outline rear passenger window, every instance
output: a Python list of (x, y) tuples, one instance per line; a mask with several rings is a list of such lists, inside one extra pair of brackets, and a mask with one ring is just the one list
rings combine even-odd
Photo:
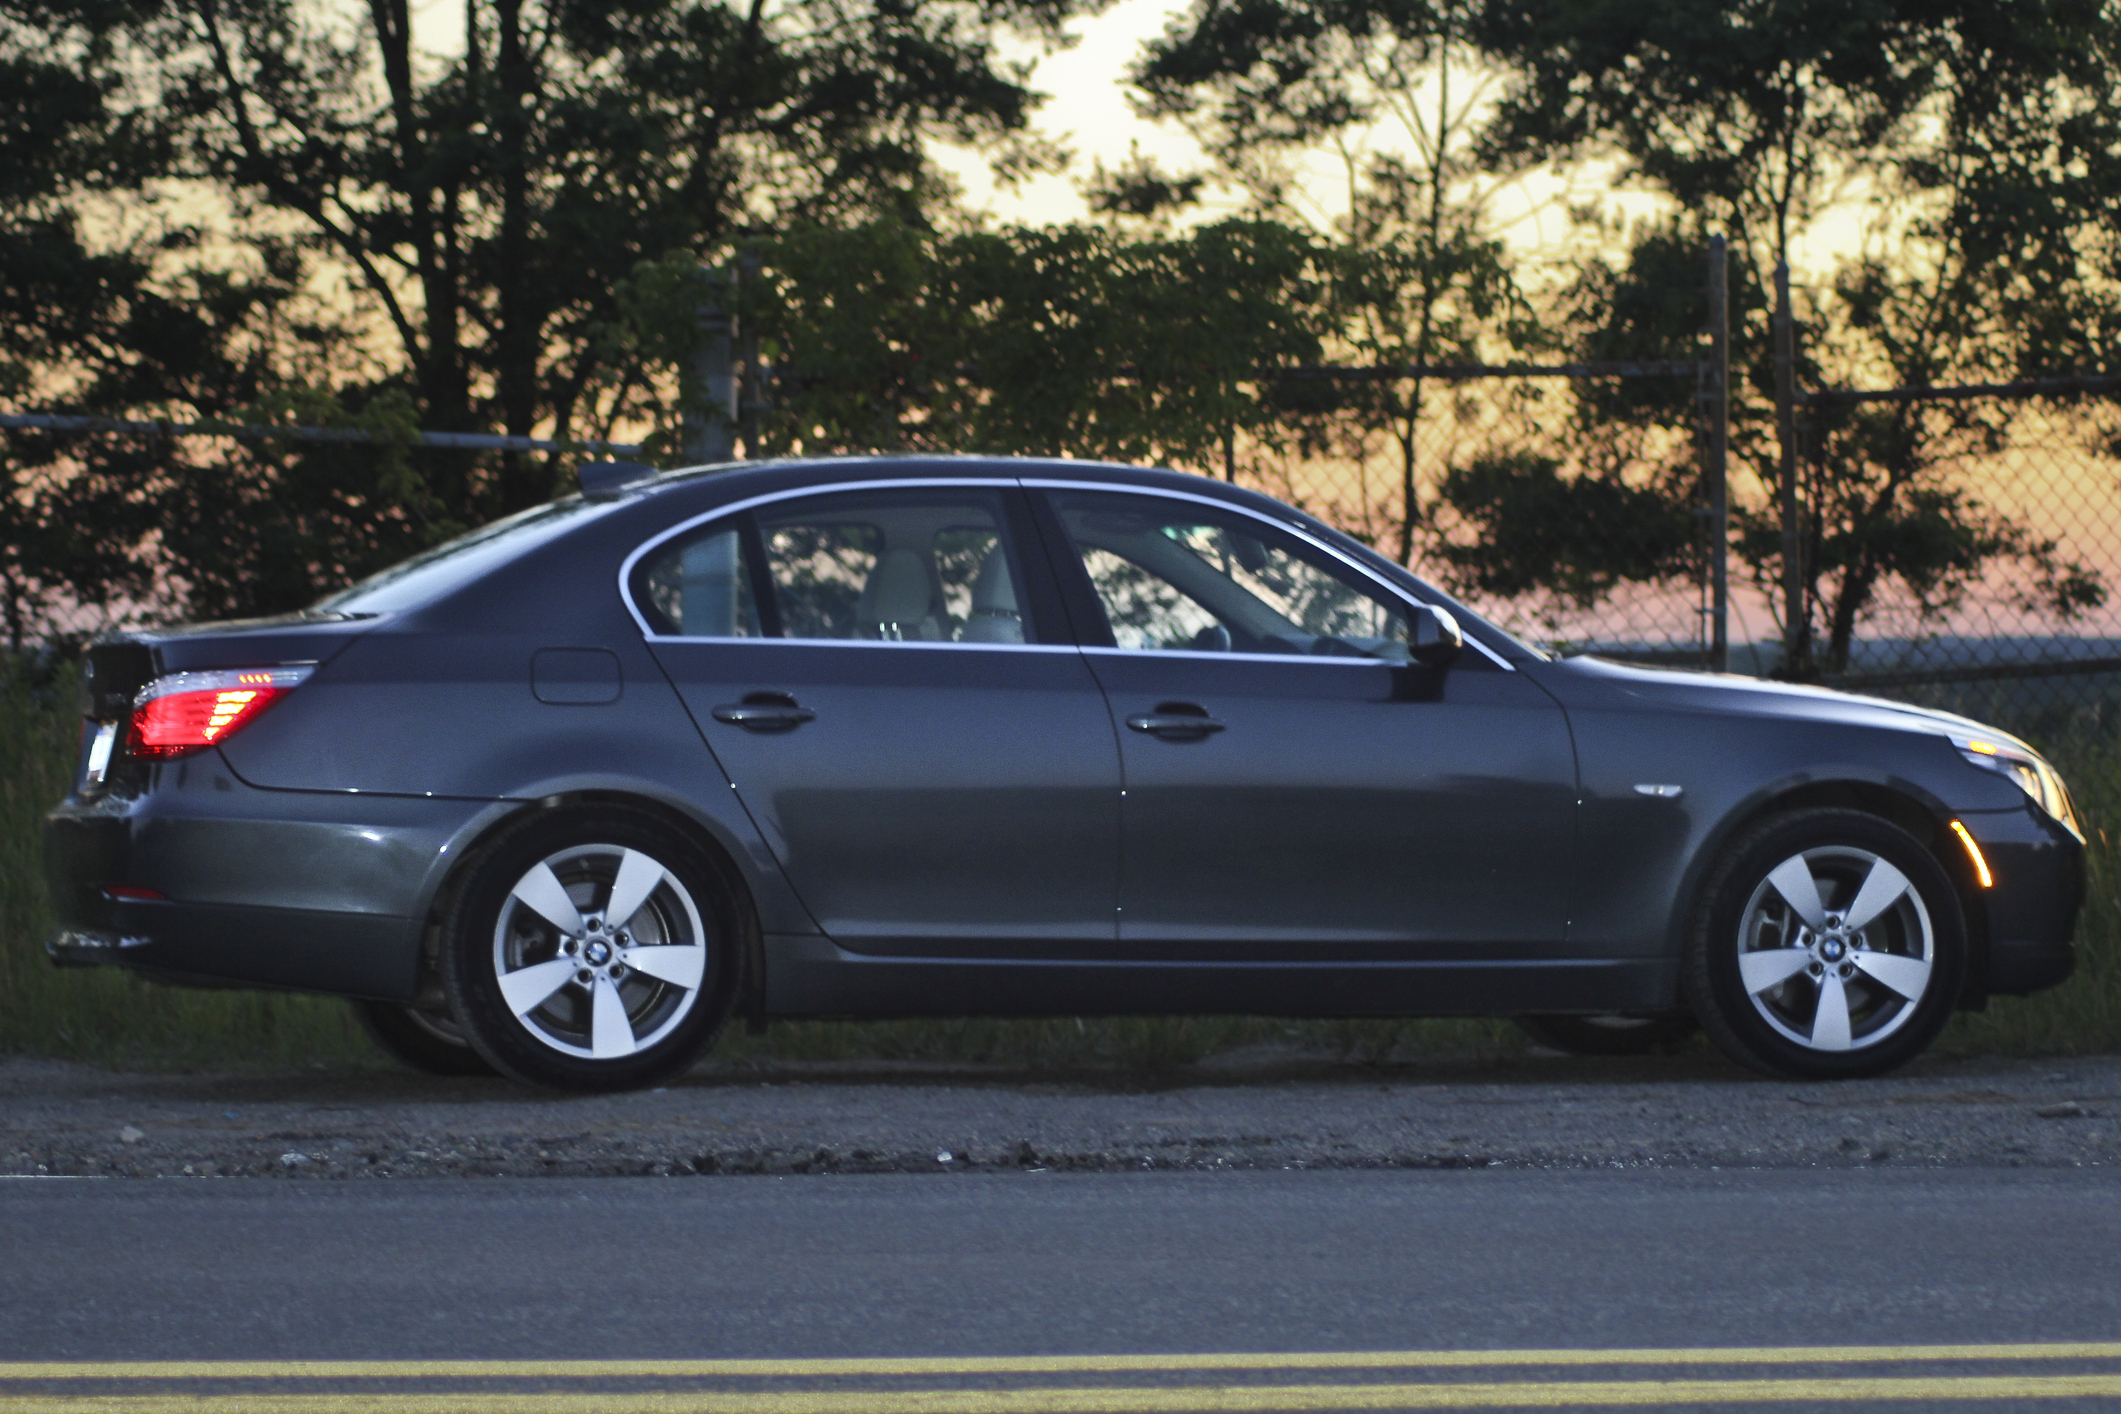
[(637, 591), (644, 612), (660, 633), (691, 637), (761, 637), (763, 628), (755, 595), (752, 571), (743, 548), (740, 527), (724, 524), (664, 550), (649, 563)]
[(999, 494), (979, 488), (914, 488), (847, 492), (770, 504), (658, 551), (636, 583), (644, 614), (661, 632), (690, 637), (776, 637), (811, 640), (1015, 644), (1028, 642), (1020, 566), (1012, 548)]

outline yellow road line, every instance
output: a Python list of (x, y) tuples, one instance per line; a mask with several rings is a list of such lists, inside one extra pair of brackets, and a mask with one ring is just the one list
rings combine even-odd
[(2121, 1396), (2121, 1375), (2054, 1375), (2011, 1377), (1627, 1381), (964, 1390), (714, 1392), (710, 1393), (454, 1394), (50, 1396), (0, 1396), (0, 1411), (46, 1409), (71, 1414), (233, 1414), (640, 1414), (1160, 1414), (1405, 1409), (1645, 1407), (1679, 1405), (2071, 1399)]
[(484, 1360), (338, 1361), (0, 1362), (0, 1381), (96, 1379), (413, 1379), (756, 1378), (1010, 1374), (1037, 1375), (1092, 1372), (1319, 1369), (1340, 1370), (1654, 1365), (1671, 1366), (2121, 1359), (2121, 1342), (1968, 1345), (1301, 1352), (1264, 1352), (897, 1358), (492, 1361)]

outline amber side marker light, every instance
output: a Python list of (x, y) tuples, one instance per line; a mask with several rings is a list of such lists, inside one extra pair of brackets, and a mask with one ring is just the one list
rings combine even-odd
[(1949, 822), (1950, 829), (1955, 833), (1965, 849), (1975, 870), (1979, 886), (1984, 889), (1993, 888), (1993, 876), (1978, 845), (1961, 822), (1955, 819)]

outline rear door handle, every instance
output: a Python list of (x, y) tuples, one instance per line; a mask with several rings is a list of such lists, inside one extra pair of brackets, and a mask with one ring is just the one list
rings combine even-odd
[(1212, 733), (1226, 730), (1227, 723), (1200, 713), (1160, 712), (1136, 715), (1126, 718), (1126, 725), (1133, 730), (1154, 735), (1167, 740), (1199, 740)]
[(817, 714), (814, 710), (800, 705), (789, 695), (777, 693), (756, 693), (747, 695), (741, 703), (716, 705), (710, 713), (718, 721), (756, 732), (774, 732), (787, 731), (815, 719)]

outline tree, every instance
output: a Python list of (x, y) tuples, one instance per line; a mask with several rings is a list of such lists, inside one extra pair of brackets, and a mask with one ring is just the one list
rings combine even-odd
[(1005, 32), (1050, 40), (1086, 0), (541, 0), (468, 0), (459, 55), (427, 56), (415, 49), (407, 0), (378, 0), (346, 14), (294, 0), (8, 0), (0, 24), (0, 275), (10, 316), (0, 334), (0, 384), (17, 406), (194, 421), (339, 423), (380, 432), (379, 446), (31, 436), (9, 438), (0, 581), (9, 632), (20, 639), (78, 602), (218, 614), (283, 610), (464, 526), (545, 497), (569, 480), (575, 458), (410, 449), (409, 428), (592, 438), (650, 407), (665, 373), (624, 336), (619, 290), (642, 261), (715, 259), (743, 229), (798, 220), (941, 219), (951, 195), (925, 153), (937, 136), (981, 144), (1016, 172), (1051, 160), (1025, 127), (1038, 96), (995, 46)]
[[(1547, 597), (1565, 607), (1587, 609), (1621, 586), (1698, 578), (1706, 567), (1697, 435), (1697, 384), (1694, 378), (1638, 377), (1576, 380), (1531, 406), (1544, 434), (1534, 445), (1493, 446), (1448, 469), (1438, 492), (1465, 533), (1440, 539), (1435, 552), (1453, 583), (1472, 594)], [(1702, 356), (1707, 316), (1705, 241), (1682, 221), (1638, 227), (1622, 261), (1591, 255), (1554, 298), (1549, 327), (1565, 356), (1577, 362), (1692, 361)], [(1731, 312), (1735, 327), (1762, 327), (1764, 310), (1741, 298)]]
[[(1306, 232), (1265, 221), (1226, 221), (1177, 236), (1133, 237), (1086, 225), (937, 234), (896, 223), (799, 227), (753, 245), (757, 271), (743, 291), (743, 313), (773, 368), (773, 409), (761, 422), (754, 453), (924, 449), (1151, 460), (1229, 475), (1237, 436), (1274, 439), (1281, 415), (1272, 400), (1273, 368), (1317, 361), (1325, 327), (1331, 255)], [(674, 357), (691, 335), (690, 271), (680, 261), (645, 267), (626, 293), (648, 357)]]
[[(1761, 0), (1735, 5), (1683, 0), (1624, 6), (1601, 0), (1494, 0), (1480, 24), (1481, 41), (1519, 73), (1482, 145), (1495, 156), (1558, 158), (1617, 153), (1635, 178), (1671, 196), (1690, 222), (1730, 227), (1755, 287), (1739, 298), (1763, 305), (1762, 274), (1790, 260), (1794, 243), (1836, 200), (1856, 193), (1871, 203), (1871, 247), (1887, 254), (1850, 263), (1800, 305), (1800, 375), (1806, 382), (1918, 384), (2007, 372), (2031, 345), (1999, 313), (2069, 307), (2074, 278), (2054, 258), (2064, 228), (2023, 181), (2065, 141), (2058, 93), (2088, 83), (2107, 26), (2094, 5), (2058, 0), (2021, 5)], [(1950, 481), (1954, 458), (2002, 423), (1904, 406), (1820, 417), (1807, 429), (1806, 594), (1785, 673), (1845, 672), (1856, 624), (1874, 605), (1884, 580), (1898, 580), (1925, 616), (1943, 612), (1993, 564), (2018, 562), (2037, 585), (2029, 601), (2063, 618), (2099, 601), (2104, 587), (2047, 541)], [(1749, 394), (1735, 410), (1734, 451), (1751, 462), (1771, 503), (1782, 450), (1767, 430), (1774, 376), (1768, 340), (1741, 343)], [(1738, 506), (1736, 548), (1763, 589), (1780, 582), (1783, 536), (1773, 511)], [(1824, 617), (1825, 654), (1812, 650), (1813, 618)]]
[[(414, 49), (407, 0), (371, 0), (356, 39), (293, 0), (176, 0), (165, 19), (165, 84), (184, 118), (189, 172), (249, 205), (247, 227), (293, 222), (308, 247), (339, 268), (386, 328), (424, 427), (572, 437), (601, 434), (636, 410), (653, 369), (609, 361), (617, 288), (637, 264), (677, 251), (706, 255), (752, 224), (890, 210), (906, 220), (926, 215), (944, 195), (923, 148), (936, 135), (1001, 144), (1021, 135), (1036, 97), (992, 47), (999, 29), (1053, 37), (1079, 0), (789, 0), (776, 6), (672, 0), (469, 0), (460, 54), (428, 75)], [(510, 454), (491, 475), (463, 458), (433, 491), (451, 512), (468, 519), (542, 500), (565, 468)]]
[[(1188, 13), (1148, 47), (1132, 73), (1150, 114), (1181, 120), (1199, 137), (1223, 177), (1246, 191), (1257, 209), (1291, 220), (1310, 213), (1299, 161), (1321, 147), (1337, 159), (1345, 201), (1321, 222), (1346, 247), (1335, 292), (1343, 307), (1343, 355), (1376, 366), (1422, 368), (1433, 363), (1482, 361), (1483, 344), (1521, 345), (1530, 331), (1525, 306), (1502, 244), (1487, 227), (1489, 193), (1512, 174), (1476, 165), (1469, 140), (1493, 74), (1476, 66), (1467, 39), (1474, 8), (1463, 0), (1249, 0), (1234, 5), (1199, 0)], [(1371, 436), (1385, 438), (1397, 463), (1397, 556), (1410, 561), (1423, 518), (1420, 433), (1430, 408), (1428, 377), (1419, 372), (1332, 390), (1290, 388), (1292, 411), (1334, 414), (1313, 424), (1321, 433), (1346, 428), (1356, 433), (1345, 445), (1320, 447), (1365, 462)]]

